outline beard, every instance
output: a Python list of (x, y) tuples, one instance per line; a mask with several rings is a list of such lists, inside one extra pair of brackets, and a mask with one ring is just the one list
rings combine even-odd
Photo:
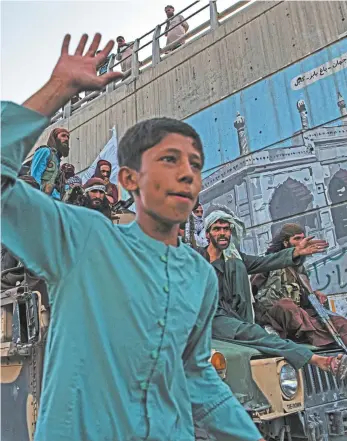
[(103, 209), (104, 205), (104, 200), (103, 200), (99, 198), (93, 198), (93, 199), (87, 194), (86, 198), (86, 202), (85, 206), (88, 208), (95, 210), (100, 211)]
[(98, 210), (101, 210), (103, 204), (103, 200), (99, 198), (95, 198), (91, 200), (90, 203), (91, 208)]
[(62, 156), (63, 157), (67, 157), (69, 154), (69, 144), (65, 143), (59, 143), (58, 150)]
[[(231, 238), (221, 237), (220, 237), (216, 240), (211, 234), (210, 239), (210, 240), (213, 246), (217, 249), (221, 251), (222, 251), (228, 248), (229, 247)], [(222, 239), (228, 242), (225, 244), (223, 243), (222, 245), (220, 242)]]

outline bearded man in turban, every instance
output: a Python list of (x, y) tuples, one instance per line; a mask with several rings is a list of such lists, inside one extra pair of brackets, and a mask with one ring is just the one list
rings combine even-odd
[(108, 200), (111, 205), (115, 204), (118, 200), (118, 190), (116, 185), (110, 182), (110, 178), (112, 170), (112, 166), (110, 162), (104, 159), (100, 159), (97, 164), (93, 178), (100, 178), (104, 181), (106, 190), (106, 196)]
[(210, 243), (207, 247), (198, 251), (214, 266), (218, 278), (219, 292), (219, 301), (212, 328), (212, 337), (219, 340), (227, 341), (256, 349), (268, 355), (284, 357), (295, 369), (299, 369), (308, 363), (316, 366), (325, 371), (330, 371), (340, 379), (346, 378), (347, 370), (347, 356), (342, 354), (328, 357), (315, 354), (306, 347), (281, 338), (275, 334), (270, 334), (260, 326), (254, 323), (253, 314), (251, 289), (248, 275), (257, 272), (256, 268), (282, 268), (290, 265), (295, 266), (302, 263), (302, 257), (325, 249), (326, 243), (320, 240), (304, 239), (293, 248), (280, 251), (274, 254), (261, 257), (247, 255), (239, 250), (239, 241), (245, 234), (245, 227), (242, 221), (238, 218), (225, 206), (212, 206), (207, 211), (207, 215), (205, 219), (205, 229)]
[[(325, 346), (334, 343), (334, 339), (321, 321), (315, 310), (311, 306), (308, 296), (313, 293), (323, 306), (328, 299), (321, 291), (314, 291), (311, 286), (308, 273), (303, 265), (279, 269), (258, 275), (252, 279), (255, 297), (257, 301), (255, 310), (257, 322), (263, 326), (270, 326), (282, 337), (319, 347)], [(284, 250), (291, 250), (305, 238), (305, 231), (299, 224), (289, 223), (283, 225), (273, 238), (272, 242), (266, 254), (273, 255)], [(347, 344), (347, 319), (335, 313), (329, 312), (330, 319), (345, 344)]]
[(57, 128), (52, 130), (48, 139), (47, 144), (39, 147), (35, 152), (31, 166), (31, 174), (39, 185), (42, 191), (56, 199), (61, 199), (61, 196), (58, 187), (60, 171), (60, 163), (62, 157), (67, 157), (69, 153), (69, 140), (70, 136), (69, 131), (63, 128)]
[(84, 206), (91, 209), (98, 211), (110, 219), (111, 219), (111, 211), (106, 194), (106, 188), (104, 182), (101, 178), (97, 178), (93, 177), (88, 180), (84, 185), (83, 188), (86, 196)]
[(212, 205), (207, 211), (205, 219), (205, 231), (210, 244), (200, 252), (215, 268), (222, 288), (219, 307), (221, 315), (237, 315), (245, 321), (254, 322), (253, 300), (249, 275), (302, 264), (304, 256), (324, 251), (328, 245), (325, 240), (314, 240), (310, 237), (305, 238), (293, 248), (280, 251), (271, 255), (261, 256), (251, 256), (240, 251), (238, 245), (246, 232), (244, 223), (232, 213), (226, 206)]

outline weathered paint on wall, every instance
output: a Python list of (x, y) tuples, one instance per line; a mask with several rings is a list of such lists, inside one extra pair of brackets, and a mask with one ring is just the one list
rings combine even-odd
[[(333, 120), (341, 116), (337, 101), (337, 94), (338, 90), (347, 100), (347, 38), (329, 47), (253, 85), (194, 115), (186, 120), (198, 130), (204, 142), (207, 163), (205, 169), (213, 168), (221, 163), (237, 158), (240, 154), (238, 138), (238, 133), (235, 127), (238, 112), (244, 118), (248, 151), (255, 151), (277, 143), (289, 137), (302, 128), (300, 115), (297, 109), (297, 103), (300, 99), (305, 101), (308, 114), (308, 122), (310, 127), (321, 125)], [(291, 86), (292, 80), (314, 68), (318, 73), (318, 80), (308, 86), (298, 89)], [(322, 64), (337, 58), (341, 63), (334, 69), (329, 69), (334, 73), (330, 75), (320, 68)]]
[[(260, 254), (264, 253), (273, 235), (285, 222), (298, 222), (305, 228), (307, 234), (327, 239), (330, 245), (326, 254), (314, 256), (307, 260), (313, 286), (327, 293), (347, 293), (347, 107), (343, 98), (347, 96), (347, 38), (331, 46), (236, 94), (187, 119), (201, 134), (206, 152), (205, 177), (201, 199), (205, 207), (214, 202), (226, 204), (245, 221), (248, 232), (242, 244), (245, 251), (251, 254)], [(230, 159), (234, 160), (212, 171), (210, 170)], [(306, 73), (306, 83), (301, 82)]]

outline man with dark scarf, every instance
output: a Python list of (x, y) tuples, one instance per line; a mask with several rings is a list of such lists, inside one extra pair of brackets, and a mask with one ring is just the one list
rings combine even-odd
[(59, 184), (60, 167), (61, 157), (67, 157), (69, 153), (69, 141), (70, 135), (68, 130), (64, 128), (54, 128), (51, 132), (47, 141), (47, 144), (39, 147), (35, 152), (31, 166), (31, 174), (39, 185), (42, 191), (56, 199), (62, 199), (58, 188)]
[(118, 190), (116, 185), (110, 182), (110, 178), (112, 170), (112, 166), (110, 162), (104, 159), (100, 159), (97, 164), (93, 177), (100, 178), (104, 181), (106, 190), (106, 196), (108, 200), (111, 205), (115, 204), (118, 200)]
[[(255, 305), (256, 319), (258, 323), (264, 326), (270, 325), (282, 337), (311, 344), (315, 346), (324, 346), (335, 342), (330, 334), (321, 323), (319, 318), (308, 301), (308, 294), (313, 291), (322, 305), (327, 301), (327, 297), (319, 291), (315, 291), (311, 288), (309, 278), (303, 264), (270, 271), (254, 277), (252, 281), (254, 291), (257, 300)], [(273, 256), (285, 250), (291, 250), (306, 237), (304, 230), (299, 224), (285, 224), (279, 232), (275, 235), (271, 244), (267, 251), (267, 256)], [(347, 319), (331, 312), (331, 319), (345, 344), (347, 344)]]
[(205, 220), (205, 228), (210, 242), (207, 248), (198, 250), (212, 265), (217, 273), (219, 289), (219, 302), (213, 322), (212, 333), (213, 338), (253, 348), (272, 356), (282, 356), (296, 369), (300, 369), (307, 363), (315, 365), (324, 370), (329, 370), (340, 378), (344, 378), (347, 373), (347, 357), (341, 354), (336, 357), (326, 357), (315, 354), (307, 348), (289, 340), (285, 340), (274, 334), (270, 334), (260, 326), (253, 323), (253, 316), (242, 304), (248, 304), (251, 312), (251, 298), (252, 299), (248, 274), (255, 271), (257, 267), (270, 268), (280, 267), (290, 263), (300, 263), (298, 256), (310, 254), (315, 251), (315, 247), (325, 246), (324, 241), (313, 241), (308, 240), (299, 247), (295, 256), (292, 250), (282, 251), (276, 255), (262, 257), (250, 256), (241, 252), (235, 244), (231, 242), (231, 235), (236, 238), (236, 244), (245, 233), (244, 224), (225, 206), (213, 206), (208, 210), (208, 214)]
[[(57, 191), (59, 191), (60, 195), (60, 199), (63, 200), (66, 191), (70, 188), (69, 184), (70, 180), (74, 178), (75, 176), (75, 168), (73, 164), (65, 163), (63, 164), (62, 164), (60, 168), (60, 172), (58, 176), (56, 187)], [(81, 178), (77, 177), (79, 182), (82, 182)]]
[(85, 192), (85, 200), (84, 207), (92, 209), (98, 211), (103, 214), (111, 220), (111, 211), (106, 194), (106, 190), (104, 182), (101, 178), (92, 177), (84, 184), (83, 188)]

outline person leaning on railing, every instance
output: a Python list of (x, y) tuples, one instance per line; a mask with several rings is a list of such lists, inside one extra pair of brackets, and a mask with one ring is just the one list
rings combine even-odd
[[(118, 61), (125, 59), (121, 64), (121, 69), (123, 73), (131, 69), (132, 59), (131, 55), (133, 51), (133, 46), (134, 42), (132, 41), (128, 43), (126, 43), (124, 37), (122, 36), (118, 36), (116, 40), (118, 45), (116, 59)], [(125, 58), (128, 57), (130, 58)]]
[[(170, 5), (165, 7), (165, 12), (169, 20), (166, 25), (165, 32), (165, 36), (167, 37), (166, 46), (174, 42), (184, 35), (188, 31), (189, 27), (188, 23), (187, 23), (182, 15), (174, 16), (174, 7)], [(172, 51), (176, 49), (185, 43), (185, 39), (181, 39), (176, 45), (169, 50)]]

